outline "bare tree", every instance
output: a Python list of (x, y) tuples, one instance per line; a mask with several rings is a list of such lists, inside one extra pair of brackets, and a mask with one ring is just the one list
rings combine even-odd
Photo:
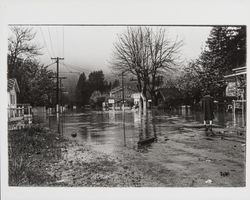
[(142, 93), (142, 97), (145, 99), (147, 98), (146, 93), (149, 91), (154, 102), (155, 98), (155, 91), (157, 83), (157, 77), (163, 73), (169, 72), (169, 70), (173, 70), (176, 65), (176, 61), (178, 60), (178, 54), (179, 50), (182, 45), (182, 41), (172, 41), (166, 37), (165, 29), (160, 29), (155, 33), (152, 28), (146, 27), (133, 27), (135, 28), (128, 27), (127, 31), (119, 36), (117, 43), (114, 44), (114, 51), (112, 64), (114, 70), (120, 73), (128, 72), (136, 77), (138, 84), (138, 90)]
[(15, 67), (17, 63), (18, 59), (28, 59), (38, 55), (40, 55), (40, 49), (42, 49), (32, 42), (36, 35), (37, 34), (32, 32), (32, 28), (26, 28), (15, 26), (10, 28), (12, 33), (8, 40), (8, 47), (9, 61), (9, 65)]

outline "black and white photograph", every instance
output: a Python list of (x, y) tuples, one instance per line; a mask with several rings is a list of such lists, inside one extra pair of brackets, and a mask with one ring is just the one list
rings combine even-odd
[(9, 26), (8, 53), (8, 92), (9, 96), (8, 111), (9, 186), (78, 186), (125, 187), (160, 186), (166, 187), (233, 186), (240, 187), (245, 186), (246, 86), (246, 26), (240, 26), (137, 26)]
[[(4, 107), (7, 116), (6, 131), (0, 131), (6, 136), (1, 138), (1, 154), (3, 149), (6, 153), (1, 156), (1, 165), (6, 162), (6, 168), (1, 168), (1, 175), (5, 175), (9, 192), (13, 189), (37, 189), (67, 191), (71, 188), (84, 189), (107, 189), (114, 188), (133, 189), (145, 188), (154, 189), (164, 189), (179, 188), (187, 190), (195, 189), (220, 189), (233, 188), (239, 190), (247, 187), (247, 89), (247, 23), (216, 23), (174, 23), (122, 23), (69, 23), (65, 21), (48, 23), (44, 21), (35, 22), (26, 19), (23, 23), (11, 20), (5, 26), (5, 46), (6, 54), (0, 56), (6, 59), (6, 71), (0, 75), (4, 77), (5, 93)], [(158, 195), (157, 199), (166, 198)]]

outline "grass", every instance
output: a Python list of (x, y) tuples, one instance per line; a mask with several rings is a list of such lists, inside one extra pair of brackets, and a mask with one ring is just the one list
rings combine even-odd
[(47, 170), (51, 163), (55, 162), (60, 159), (61, 155), (61, 144), (62, 139), (58, 137), (58, 134), (47, 129), (38, 124), (35, 124), (28, 128), (20, 130), (14, 131), (9, 131), (8, 139), (9, 169), (9, 186), (25, 186), (46, 185), (51, 182), (55, 181), (56, 178), (48, 173)]

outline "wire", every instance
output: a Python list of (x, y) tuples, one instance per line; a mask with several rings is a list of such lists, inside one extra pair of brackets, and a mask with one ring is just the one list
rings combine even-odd
[[(74, 73), (80, 73), (80, 74), (85, 72), (85, 71), (77, 69), (67, 64), (64, 64), (66, 68), (67, 66), (67, 69), (70, 68), (72, 69), (67, 72)], [(72, 71), (73, 70), (75, 71)]]
[(77, 74), (81, 74), (81, 72), (77, 72), (70, 71), (66, 72), (59, 72), (63, 74), (67, 74), (70, 73), (68, 74), (72, 73)]
[(72, 68), (72, 67), (68, 65), (63, 63), (63, 64), (68, 70), (69, 71), (70, 71), (69, 67), (70, 68), (78, 72), (84, 72), (79, 70), (79, 69)]
[(59, 46), (59, 40), (58, 27), (56, 27), (56, 39), (57, 43), (58, 55), (61, 56), (61, 54)]
[[(64, 26), (62, 26), (62, 32), (63, 36), (62, 38), (63, 42), (62, 40), (63, 44), (63, 59), (64, 57)], [(64, 60), (63, 61), (64, 63)]]
[[(82, 71), (83, 70), (81, 66), (78, 66), (66, 63), (66, 65), (72, 68), (73, 69), (77, 70), (78, 71)], [(89, 70), (85, 68), (84, 70), (89, 72), (92, 70)], [(79, 70), (80, 69), (82, 70)]]
[(48, 67), (56, 63), (57, 62), (54, 62), (50, 64), (45, 66), (46, 67)]
[(53, 56), (55, 55), (54, 52), (52, 42), (50, 31), (49, 25), (48, 27), (48, 31), (50, 40), (50, 44)]
[[(62, 35), (62, 40), (63, 46), (62, 44), (63, 54), (63, 59), (64, 57), (64, 26), (62, 26), (62, 33), (63, 37)], [(64, 64), (64, 59), (63, 61), (63, 66)]]
[(67, 65), (66, 66), (63, 62), (62, 64), (69, 73), (70, 70)]
[[(47, 55), (49, 56), (49, 59), (51, 59), (52, 56), (51, 55), (50, 51), (49, 50), (41, 27), (39, 27), (45, 47), (48, 53)], [(49, 54), (49, 55), (48, 55)]]

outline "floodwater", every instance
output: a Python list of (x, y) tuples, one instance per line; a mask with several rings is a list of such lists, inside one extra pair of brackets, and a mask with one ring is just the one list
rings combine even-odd
[[(94, 162), (98, 163), (98, 159), (102, 159), (102, 155), (106, 155), (110, 158), (114, 158), (120, 166), (124, 167), (132, 171), (139, 171), (145, 179), (143, 186), (177, 186), (245, 186), (245, 131), (241, 134), (230, 130), (233, 130), (235, 126), (242, 126), (242, 116), (239, 112), (234, 119), (232, 113), (216, 113), (214, 123), (217, 125), (214, 131), (222, 131), (224, 136), (219, 135), (212, 137), (208, 136), (205, 132), (202, 123), (202, 114), (199, 112), (193, 112), (189, 109), (181, 109), (171, 112), (173, 113), (158, 111), (149, 111), (144, 115), (136, 111), (90, 111), (82, 113), (65, 113), (60, 125), (61, 135), (66, 138), (73, 141), (77, 148), (82, 148), (81, 144), (91, 149), (90, 155), (96, 155)], [(50, 128), (58, 129), (55, 117), (49, 117)], [(223, 177), (220, 175), (225, 172), (231, 176)], [(79, 154), (79, 151), (75, 151), (75, 156)], [(212, 183), (206, 183), (211, 179)], [(229, 130), (226, 134), (224, 130)]]
[[(189, 109), (184, 108), (168, 113), (160, 111), (148, 111), (147, 114), (142, 114), (137, 111), (90, 111), (82, 113), (66, 113), (63, 119), (63, 124), (60, 125), (61, 134), (68, 139), (75, 140), (86, 143), (91, 146), (96, 150), (111, 154), (128, 149), (130, 149), (141, 152), (155, 150), (154, 148), (160, 148), (156, 144), (158, 138), (165, 139), (169, 133), (179, 133), (182, 131), (183, 125), (195, 124), (200, 125), (202, 124), (202, 114), (199, 112), (193, 112)], [(237, 114), (234, 120), (232, 113), (216, 113), (215, 115), (214, 124), (224, 127), (237, 126), (242, 126), (243, 124), (241, 114)], [(56, 121), (55, 117), (50, 117), (49, 122), (51, 128), (57, 129)]]

